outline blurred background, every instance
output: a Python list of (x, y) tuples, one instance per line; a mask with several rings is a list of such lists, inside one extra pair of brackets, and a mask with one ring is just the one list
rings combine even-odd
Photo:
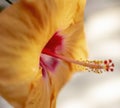
[[(120, 108), (120, 0), (87, 0), (87, 2), (85, 12), (85, 30), (88, 46), (89, 54), (90, 59), (112, 59), (115, 64), (115, 71), (113, 72), (98, 74), (86, 72), (82, 73), (82, 72), (75, 74), (72, 79), (68, 82), (59, 95), (57, 102), (57, 108)], [(7, 104), (1, 97), (0, 99), (0, 108), (13, 108)], [(4, 7), (9, 5), (8, 3), (2, 2), (6, 0), (0, 0), (0, 9), (3, 9)]]

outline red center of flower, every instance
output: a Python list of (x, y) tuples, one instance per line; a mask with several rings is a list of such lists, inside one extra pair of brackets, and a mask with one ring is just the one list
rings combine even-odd
[(47, 73), (47, 72), (51, 71), (49, 72), (54, 72), (59, 62), (59, 60), (62, 60), (70, 63), (74, 63), (74, 64), (86, 67), (86, 70), (95, 72), (96, 73), (102, 73), (104, 71), (113, 71), (114, 69), (114, 62), (113, 64), (111, 59), (107, 61), (106, 60), (104, 61), (96, 60), (98, 61), (94, 60), (96, 61), (91, 61), (87, 60), (83, 61), (74, 60), (70, 58), (65, 57), (59, 54), (59, 51), (62, 51), (63, 45), (63, 36), (61, 36), (57, 31), (45, 46), (43, 50), (42, 49), (42, 54), (40, 56), (40, 65), (42, 68), (42, 75), (45, 77)]
[(44, 50), (48, 50), (55, 53), (57, 51), (61, 50), (62, 49), (63, 37), (61, 36), (60, 35), (58, 32), (56, 32), (46, 45), (43, 50), (44, 53)]
[(42, 73), (44, 77), (48, 71), (53, 72), (54, 72), (55, 69), (58, 64), (59, 60), (58, 59), (54, 57), (44, 53), (45, 52), (51, 52), (55, 54), (61, 50), (63, 46), (63, 37), (57, 32), (56, 32), (45, 46), (43, 50), (42, 49), (42, 53), (40, 57), (40, 65), (42, 68)]

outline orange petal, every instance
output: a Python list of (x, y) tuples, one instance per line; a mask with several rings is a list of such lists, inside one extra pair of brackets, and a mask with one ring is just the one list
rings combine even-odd
[(83, 24), (83, 14), (84, 2), (78, 0), (72, 1), (74, 0), (49, 0), (49, 2), (45, 0), (21, 0), (21, 1), (13, 5), (1, 13), (0, 14), (0, 61), (2, 61), (0, 67), (0, 94), (12, 104), (16, 108), (22, 108), (26, 106), (28, 108), (33, 107), (37, 108), (38, 107), (47, 108), (51, 107), (51, 108), (55, 106), (56, 97), (60, 89), (67, 81), (72, 72), (77, 70), (76, 66), (70, 63), (65, 63), (67, 62), (61, 60), (55, 71), (55, 75), (49, 72), (47, 78), (43, 80), (41, 70), (39, 70), (39, 57), (42, 50), (46, 44), (55, 32), (59, 29), (61, 30), (63, 35), (65, 39), (64, 46), (65, 46), (60, 53), (65, 56), (68, 56), (74, 59), (85, 58), (87, 57), (86, 46), (84, 35)]
[(57, 11), (56, 15), (57, 17), (56, 21), (58, 29), (64, 29), (68, 28), (71, 24), (75, 23), (76, 21), (81, 19), (82, 18), (83, 20), (83, 14), (86, 0), (55, 0), (56, 4), (58, 8), (57, 7)]

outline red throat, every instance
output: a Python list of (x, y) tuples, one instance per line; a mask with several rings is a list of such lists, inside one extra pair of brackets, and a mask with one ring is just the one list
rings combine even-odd
[(45, 46), (43, 50), (42, 49), (42, 53), (40, 57), (40, 65), (42, 68), (42, 72), (43, 76), (47, 76), (46, 75), (48, 71), (53, 72), (54, 72), (59, 62), (59, 58), (58, 60), (57, 58), (46, 53), (43, 52), (47, 52), (45, 51), (50, 52), (51, 52), (55, 54), (60, 51), (62, 50), (63, 44), (63, 40), (64, 40), (62, 36), (57, 32), (56, 32)]

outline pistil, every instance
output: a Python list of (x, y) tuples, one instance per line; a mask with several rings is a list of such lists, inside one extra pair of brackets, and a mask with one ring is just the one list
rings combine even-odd
[(102, 73), (104, 71), (112, 71), (110, 72), (114, 71), (114, 62), (113, 64), (111, 59), (107, 60), (100, 61), (100, 60), (95, 61), (91, 61), (87, 60), (85, 61), (81, 60), (81, 61), (76, 60), (63, 56), (50, 51), (51, 50), (45, 49), (42, 51), (42, 53), (56, 58), (67, 62), (76, 64), (82, 66), (86, 67), (87, 70), (92, 71), (98, 73)]

